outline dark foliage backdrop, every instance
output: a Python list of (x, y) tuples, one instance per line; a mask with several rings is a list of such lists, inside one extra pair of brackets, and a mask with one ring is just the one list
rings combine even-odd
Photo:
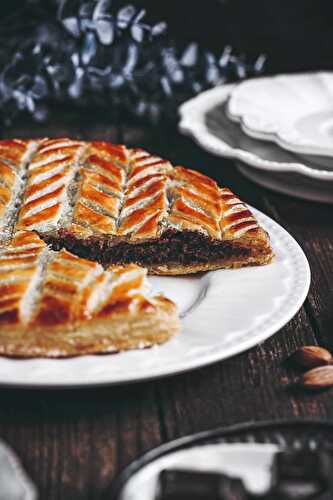
[[(218, 49), (226, 43), (230, 43), (237, 51), (255, 54), (265, 52), (268, 56), (267, 71), (273, 72), (312, 69), (333, 68), (333, 0), (169, 0), (135, 0), (130, 3), (143, 6), (158, 18), (166, 20), (175, 35), (195, 40), (213, 49)], [(1, 0), (2, 16), (13, 11), (29, 0)], [(41, 0), (49, 5), (50, 13), (57, 0)], [(115, 0), (114, 5), (120, 4), (120, 0)], [(36, 0), (30, 0), (30, 4), (37, 3)]]
[(249, 58), (247, 54), (236, 53), (230, 45), (220, 44), (217, 50), (213, 51), (201, 44), (195, 43), (186, 35), (177, 33), (159, 18), (150, 6), (146, 10), (139, 2), (135, 5), (109, 0), (27, 0), (16, 9), (7, 12), (0, 22), (0, 121), (7, 126), (24, 114), (38, 121), (45, 121), (50, 115), (52, 106), (66, 106), (67, 111), (75, 106), (96, 111), (108, 109), (113, 118), (129, 116), (153, 123), (163, 120), (174, 122), (177, 118), (177, 112), (179, 104), (206, 89), (219, 84), (261, 74), (264, 68), (265, 56), (261, 54)]
[(141, 2), (161, 17), (169, 21), (175, 33), (188, 36), (214, 49), (227, 42), (231, 44), (237, 51), (255, 54), (262, 52), (268, 54), (266, 70), (270, 72), (291, 71), (333, 68), (333, 0), (181, 0), (171, 0), (165, 1), (145, 0)]
[[(179, 103), (210, 86), (265, 72), (270, 73), (333, 68), (333, 2), (329, 0), (209, 0), (203, 2), (191, 0), (132, 0), (135, 8), (124, 13), (125, 0), (1, 0), (2, 14), (0, 21), (0, 122), (10, 124), (17, 115), (28, 114), (41, 121), (47, 117), (50, 107), (55, 103), (85, 107), (114, 108), (117, 116), (120, 108), (130, 115), (155, 122), (162, 118), (175, 119)], [(99, 18), (95, 20), (94, 7), (97, 3), (103, 8), (97, 7)], [(167, 36), (162, 26), (159, 21), (167, 21)], [(111, 41), (109, 28), (104, 27), (113, 23)], [(264, 67), (261, 54), (268, 57)], [(193, 41), (199, 45), (195, 48), (189, 45)]]

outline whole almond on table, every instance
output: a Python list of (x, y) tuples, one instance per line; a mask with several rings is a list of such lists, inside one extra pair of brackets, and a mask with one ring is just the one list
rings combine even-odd
[(301, 366), (307, 368), (313, 368), (326, 365), (330, 365), (333, 361), (333, 358), (331, 354), (327, 349), (317, 346), (303, 346), (296, 351), (292, 356), (294, 361)]
[(333, 385), (333, 365), (323, 366), (314, 368), (310, 370), (303, 375), (301, 379), (301, 383), (305, 388), (314, 389), (320, 389), (329, 387)]

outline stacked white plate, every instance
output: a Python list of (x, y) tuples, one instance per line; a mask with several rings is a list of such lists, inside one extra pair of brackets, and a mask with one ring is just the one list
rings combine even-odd
[(333, 204), (333, 73), (322, 72), (264, 77), (248, 80), (236, 85), (223, 85), (203, 93), (182, 105), (180, 109), (180, 131), (191, 136), (205, 149), (220, 156), (235, 159), (241, 172), (253, 181), (270, 189), (301, 198)]

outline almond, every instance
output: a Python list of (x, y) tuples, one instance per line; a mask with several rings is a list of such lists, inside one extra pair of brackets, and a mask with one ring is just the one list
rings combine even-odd
[(312, 389), (319, 389), (327, 387), (333, 386), (333, 366), (323, 366), (317, 367), (309, 371), (304, 374), (301, 380), (302, 385), (307, 388)]
[(327, 349), (317, 346), (303, 346), (294, 353), (293, 359), (296, 363), (305, 368), (313, 368), (317, 367), (331, 364), (333, 362), (333, 358), (331, 354)]

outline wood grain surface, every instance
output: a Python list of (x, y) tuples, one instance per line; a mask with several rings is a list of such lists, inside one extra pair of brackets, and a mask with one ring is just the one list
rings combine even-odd
[(312, 284), (308, 298), (299, 313), (279, 332), (261, 345), (233, 358), (193, 372), (152, 382), (112, 388), (59, 391), (0, 389), (0, 437), (8, 442), (20, 456), (24, 466), (38, 487), (41, 499), (50, 500), (70, 499), (87, 500), (107, 499), (112, 479), (123, 467), (143, 452), (171, 439), (213, 427), (241, 422), (304, 417), (327, 419), (333, 419), (333, 389), (317, 393), (305, 393), (292, 386), (298, 374), (286, 361), (290, 353), (303, 344), (319, 344), (333, 348), (333, 207), (298, 200), (274, 193), (257, 186), (241, 176), (233, 162), (214, 157), (203, 151), (189, 139), (183, 137), (173, 128), (128, 126), (97, 121), (87, 112), (82, 112), (80, 117), (59, 118), (46, 125), (21, 124), (3, 133), (6, 137), (27, 136), (70, 136), (84, 139), (97, 138), (134, 145), (141, 145), (179, 164), (198, 169), (217, 179), (220, 184), (226, 184), (246, 201), (266, 213), (287, 229), (301, 245), (309, 260), (312, 272)]

